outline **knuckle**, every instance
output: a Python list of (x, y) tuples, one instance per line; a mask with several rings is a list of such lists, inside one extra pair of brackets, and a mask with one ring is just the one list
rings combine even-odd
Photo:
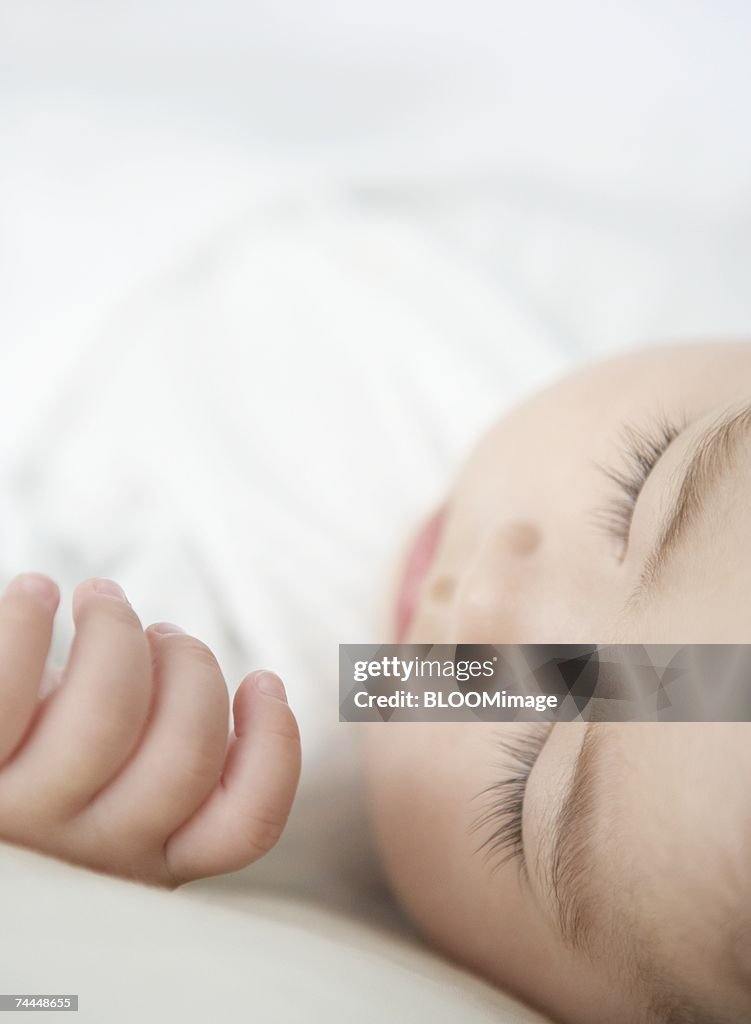
[(105, 618), (110, 621), (131, 628), (140, 628), (140, 620), (131, 606), (123, 601), (106, 595), (92, 595), (85, 602), (80, 613), (81, 621), (85, 622), (92, 618)]
[(208, 789), (212, 788), (219, 780), (221, 772), (221, 762), (208, 752), (193, 753), (185, 762), (183, 766), (183, 775), (185, 784), (201, 791), (201, 795)]
[(182, 771), (186, 778), (197, 783), (214, 783), (219, 780), (224, 759), (226, 737), (217, 731), (216, 734), (202, 737), (188, 747), (184, 755)]
[(189, 635), (177, 634), (168, 638), (171, 649), (177, 652), (183, 657), (188, 659), (196, 666), (208, 671), (211, 678), (220, 675), (220, 668), (217, 658), (211, 649), (200, 640)]
[(294, 715), (289, 709), (288, 713), (280, 717), (269, 727), (268, 731), (269, 735), (279, 738), (288, 744), (300, 745), (300, 734), (298, 724)]
[(67, 770), (67, 779), (75, 790), (84, 790), (101, 783), (124, 762), (131, 748), (137, 720), (132, 715), (128, 721), (111, 719), (81, 731), (78, 737), (79, 743), (76, 755), (71, 754)]
[(260, 811), (253, 814), (247, 822), (246, 831), (246, 837), (249, 848), (259, 857), (269, 852), (278, 842), (285, 827), (287, 818), (269, 811)]

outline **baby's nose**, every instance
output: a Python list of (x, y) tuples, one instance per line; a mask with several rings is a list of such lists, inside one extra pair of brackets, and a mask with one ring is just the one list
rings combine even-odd
[(485, 535), (471, 559), (458, 576), (452, 589), (452, 642), (499, 643), (515, 643), (528, 633), (530, 601), (538, 574), (537, 554), (543, 545), (543, 532), (535, 521), (525, 518), (513, 518), (494, 525)]

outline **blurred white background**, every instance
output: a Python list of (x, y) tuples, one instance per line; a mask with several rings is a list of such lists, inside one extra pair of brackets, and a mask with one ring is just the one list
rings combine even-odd
[[(645, 331), (675, 333), (747, 329), (751, 210), (751, 140), (749, 136), (751, 9), (744, 1), (677, 0), (489, 2), (305, 0), (180, 2), (173, 0), (1, 0), (0, 53), (2, 342), (28, 358), (54, 341), (67, 351), (83, 345), (117, 303), (185, 254), (208, 232), (227, 223), (280, 187), (315, 192), (346, 187), (399, 202), (516, 287), (541, 315), (554, 317), (561, 335), (609, 340)], [(12, 374), (3, 374), (2, 389), (15, 388)], [(618, 235), (618, 252), (602, 242)]]

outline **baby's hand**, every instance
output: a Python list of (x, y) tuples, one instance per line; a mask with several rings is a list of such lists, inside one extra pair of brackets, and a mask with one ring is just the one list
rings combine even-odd
[(40, 697), (59, 594), (54, 581), (32, 572), (13, 579), (0, 599), (0, 839), (29, 847), (101, 871), (172, 887), (196, 878), (236, 870), (262, 857), (277, 842), (289, 814), (300, 773), (300, 736), (280, 678), (266, 671), (252, 673), (241, 683), (233, 702), (234, 732), (228, 736), (229, 693), (214, 655), (206, 645), (165, 622), (145, 629), (117, 584), (107, 580), (88, 580), (78, 585), (72, 599), (76, 636), (58, 684)]

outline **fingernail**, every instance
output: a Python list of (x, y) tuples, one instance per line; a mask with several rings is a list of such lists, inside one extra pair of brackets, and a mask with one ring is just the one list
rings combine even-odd
[(287, 702), (286, 692), (283, 684), (281, 680), (275, 673), (263, 670), (256, 677), (256, 686), (259, 691), (282, 701)]
[(43, 573), (29, 572), (18, 575), (11, 580), (6, 588), (6, 594), (19, 593), (31, 594), (41, 599), (51, 610), (55, 610), (59, 601), (59, 591), (55, 582)]
[(97, 593), (114, 597), (127, 602), (127, 598), (122, 588), (114, 581), (110, 579), (102, 578), (94, 581), (93, 588)]
[(155, 632), (162, 634), (183, 634), (186, 632), (180, 626), (166, 621), (151, 625), (149, 628)]

